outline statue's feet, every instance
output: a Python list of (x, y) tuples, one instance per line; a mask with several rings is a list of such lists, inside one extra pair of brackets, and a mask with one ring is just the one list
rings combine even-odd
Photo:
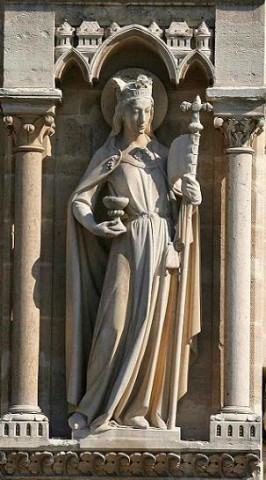
[(148, 421), (142, 416), (135, 416), (130, 419), (130, 426), (137, 429), (148, 429), (150, 426)]
[(94, 433), (101, 433), (107, 431), (108, 431), (115, 428), (109, 421), (95, 427), (92, 427), (91, 425), (91, 432)]
[(74, 430), (78, 430), (87, 427), (87, 417), (81, 413), (77, 412), (76, 412), (70, 416), (68, 420), (68, 423), (71, 429)]

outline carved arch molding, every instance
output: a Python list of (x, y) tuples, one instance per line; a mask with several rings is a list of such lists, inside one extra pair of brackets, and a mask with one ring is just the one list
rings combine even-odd
[(166, 67), (170, 81), (177, 85), (184, 79), (189, 68), (193, 65), (198, 65), (205, 75), (210, 86), (214, 81), (214, 66), (212, 62), (212, 32), (203, 21), (198, 29), (189, 28), (186, 22), (172, 22), (164, 32), (154, 21), (149, 27), (134, 24), (122, 27), (115, 23), (111, 24), (109, 28), (105, 30), (99, 26), (98, 22), (90, 22), (84, 21), (79, 28), (71, 27), (66, 21), (56, 30), (55, 65), (55, 78), (60, 80), (67, 66), (74, 62), (80, 68), (85, 81), (91, 84), (98, 81), (104, 64), (109, 57), (120, 48), (126, 40), (131, 40), (144, 45), (157, 54)]

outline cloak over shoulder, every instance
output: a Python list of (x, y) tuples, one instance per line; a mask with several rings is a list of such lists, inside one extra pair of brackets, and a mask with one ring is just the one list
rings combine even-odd
[(81, 225), (75, 218), (72, 211), (73, 202), (76, 198), (89, 205), (94, 210), (99, 191), (98, 187), (105, 183), (107, 177), (119, 164), (121, 160), (121, 152), (114, 146), (114, 139), (111, 138), (96, 152), (79, 184), (69, 200), (67, 215), (67, 236), (66, 297), (67, 301), (66, 310), (66, 362), (67, 384), (67, 397), (69, 404), (78, 405), (86, 390), (86, 372), (95, 319), (98, 307), (108, 256), (108, 243), (103, 239), (92, 234)]

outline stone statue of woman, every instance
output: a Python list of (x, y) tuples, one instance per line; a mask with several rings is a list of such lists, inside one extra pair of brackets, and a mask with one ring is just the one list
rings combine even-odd
[[(142, 429), (153, 427), (166, 430), (169, 416), (170, 387), (172, 371), (176, 368), (172, 361), (175, 344), (173, 333), (177, 319), (176, 312), (178, 288), (179, 254), (173, 241), (177, 233), (177, 225), (182, 223), (179, 206), (182, 196), (195, 206), (193, 216), (193, 240), (188, 283), (185, 325), (182, 341), (182, 357), (177, 401), (186, 393), (189, 361), (193, 347), (193, 339), (200, 332), (199, 303), (199, 265), (198, 218), (197, 205), (202, 201), (199, 184), (192, 175), (186, 175), (170, 187), (167, 178), (167, 166), (168, 150), (157, 141), (152, 131), (154, 104), (152, 93), (152, 79), (142, 74), (136, 80), (126, 81), (121, 78), (114, 78), (117, 100), (112, 130), (105, 144), (95, 153), (84, 175), (72, 196), (69, 205), (67, 260), (67, 347), (68, 402), (76, 409), (68, 420), (72, 429), (89, 428), (94, 431), (100, 431), (121, 426)], [(108, 213), (114, 216), (109, 218), (103, 205), (117, 201), (118, 208)]]

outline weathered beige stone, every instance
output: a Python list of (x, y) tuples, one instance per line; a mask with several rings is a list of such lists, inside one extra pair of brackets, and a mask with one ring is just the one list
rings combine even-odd
[(54, 56), (54, 12), (36, 9), (31, 10), (23, 9), (17, 10), (12, 8), (5, 10), (4, 18), (3, 39), (3, 48), (6, 53), (3, 58), (3, 86), (9, 88), (41, 87), (54, 88), (53, 72)]
[[(20, 88), (31, 87), (49, 89), (54, 88), (54, 53), (60, 63), (55, 70), (56, 81), (63, 93), (63, 104), (57, 115), (58, 128), (53, 140), (53, 158), (43, 159), (40, 277), (40, 336), (39, 407), (50, 418), (51, 436), (71, 437), (66, 421), (68, 416), (65, 392), (64, 336), (65, 324), (65, 263), (66, 211), (68, 199), (86, 169), (88, 160), (105, 141), (110, 131), (101, 113), (101, 94), (108, 79), (116, 75), (120, 70), (136, 66), (150, 70), (161, 79), (168, 97), (168, 109), (164, 121), (155, 133), (160, 143), (169, 147), (175, 137), (187, 133), (188, 115), (178, 110), (183, 99), (191, 101), (198, 92), (203, 100), (208, 86), (214, 87), (208, 94), (218, 117), (264, 116), (265, 6), (262, 1), (201, 1), (187, 2), (170, 0), (162, 5), (161, 1), (130, 3), (126, 0), (95, 2), (47, 0), (44, 6), (39, 1), (3, 1), (0, 6), (0, 24), (3, 34), (0, 38), (0, 83), (14, 90), (4, 92), (8, 102), (0, 95), (4, 113), (14, 117), (30, 112), (38, 118), (43, 89), (22, 93)], [(257, 437), (247, 441), (249, 422), (228, 424), (224, 418), (211, 427), (221, 426), (226, 439), (217, 436), (215, 427), (209, 444), (209, 417), (220, 412), (224, 399), (226, 368), (224, 360), (225, 341), (224, 334), (228, 330), (226, 301), (225, 266), (227, 262), (225, 217), (229, 177), (228, 170), (229, 164), (219, 132), (214, 131), (211, 118), (202, 114), (202, 122), (205, 127), (202, 135), (198, 171), (203, 197), (201, 209), (203, 328), (198, 340), (198, 359), (190, 368), (188, 392), (179, 403), (177, 422), (186, 441), (180, 443), (182, 454), (179, 461), (170, 451), (162, 468), (162, 457), (141, 457), (142, 466), (136, 467), (136, 457), (129, 456), (130, 474), (142, 476), (155, 471), (157, 475), (169, 475), (220, 476), (258, 476), (260, 454)], [(251, 410), (260, 416), (262, 408), (262, 392), (263, 324), (265, 305), (265, 168), (264, 137), (262, 133), (253, 144), (251, 210), (250, 305), (250, 366), (246, 366), (249, 383), (249, 403)], [(0, 272), (1, 412), (6, 413), (10, 402), (11, 350), (14, 281), (13, 264), (15, 185), (15, 160), (10, 139), (6, 138), (0, 125)], [(29, 444), (14, 436), (10, 441), (6, 437), (0, 444), (10, 448), (11, 453), (3, 454), (0, 468), (2, 476), (9, 475), (12, 467), (17, 475), (49, 475), (81, 475), (84, 462), (76, 449), (80, 448), (78, 442), (38, 440), (35, 446), (47, 444), (47, 453), (30, 457), (25, 451)], [(185, 22), (192, 31), (191, 51), (185, 52), (179, 68), (167, 50), (165, 32), (172, 22)], [(97, 22), (103, 31), (102, 41), (92, 52), (92, 71), (85, 54), (78, 52), (76, 31), (83, 22)], [(106, 476), (116, 461), (115, 474), (121, 475), (119, 453), (114, 458), (109, 452), (100, 457), (92, 453), (87, 464), (94, 465), (93, 474)], [(204, 50), (199, 31), (207, 35), (207, 30), (201, 29), (202, 19), (212, 35), (208, 40), (208, 50)], [(226, 437), (230, 425), (233, 430), (233, 437)], [(87, 82), (93, 77), (98, 80), (92, 85)], [(193, 438), (207, 443), (192, 443)], [(245, 438), (237, 435), (243, 428)], [(64, 28), (65, 18), (70, 27)], [(13, 453), (21, 447), (22, 453)], [(195, 453), (183, 453), (193, 449)]]

